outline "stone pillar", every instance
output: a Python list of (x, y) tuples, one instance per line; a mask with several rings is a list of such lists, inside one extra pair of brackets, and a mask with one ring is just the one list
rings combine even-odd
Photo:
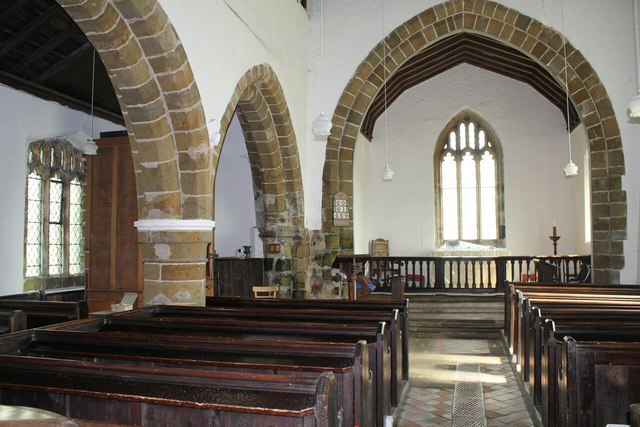
[(205, 265), (207, 244), (212, 242), (215, 222), (210, 220), (148, 219), (136, 221), (135, 225), (138, 230), (138, 239), (143, 248), (144, 293), (143, 297), (145, 305), (158, 304), (174, 304), (204, 306), (206, 293), (205, 285), (206, 279)]

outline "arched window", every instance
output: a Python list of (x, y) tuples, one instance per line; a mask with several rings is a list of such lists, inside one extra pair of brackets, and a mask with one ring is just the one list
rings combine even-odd
[[(30, 143), (28, 150), (27, 202), (25, 226), (25, 279), (51, 282), (52, 287), (71, 283), (65, 279), (78, 275), (82, 283), (84, 276), (83, 218), (83, 201), (85, 174), (82, 153), (65, 140), (43, 140)], [(49, 287), (45, 282), (44, 288)]]
[(502, 158), (500, 145), (495, 135), (483, 121), (471, 112), (465, 111), (450, 122), (440, 135), (434, 155), (434, 160), (437, 227), (436, 231), (436, 245), (441, 246), (444, 242), (463, 241), (494, 246), (504, 246), (504, 212), (502, 174)]

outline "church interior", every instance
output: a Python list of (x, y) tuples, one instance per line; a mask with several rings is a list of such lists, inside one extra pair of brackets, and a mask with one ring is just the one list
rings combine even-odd
[(0, 81), (3, 175), (0, 186), (6, 202), (0, 249), (0, 424), (104, 426), (136, 425), (393, 426), (640, 426), (640, 332), (640, 169), (633, 166), (640, 153), (640, 18), (637, 0), (43, 0), (22, 0), (0, 4)]

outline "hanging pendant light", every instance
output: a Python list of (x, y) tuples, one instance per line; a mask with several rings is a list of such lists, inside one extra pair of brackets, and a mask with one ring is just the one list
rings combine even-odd
[(385, 28), (385, 19), (384, 0), (381, 0), (382, 8), (382, 26), (383, 40), (383, 73), (384, 95), (385, 138), (385, 166), (382, 173), (382, 180), (385, 182), (389, 182), (393, 180), (394, 173), (389, 165), (388, 154), (388, 121), (387, 98), (387, 89), (386, 66), (386, 51)]
[(93, 139), (94, 131), (94, 104), (95, 82), (95, 74), (96, 52), (94, 47), (92, 61), (92, 76), (91, 99), (91, 108), (90, 112), (91, 122), (91, 129), (90, 136), (83, 145), (82, 150), (85, 155), (96, 155), (98, 150), (98, 146)]
[(633, 12), (634, 34), (635, 59), (636, 63), (635, 65), (636, 77), (636, 87), (637, 93), (631, 101), (628, 107), (630, 117), (635, 118), (640, 117), (640, 36), (638, 26), (638, 0), (633, 0)]
[(323, 46), (324, 43), (323, 38), (323, 2), (320, 0), (320, 46), (321, 68), (321, 91), (320, 95), (321, 101), (321, 112), (313, 122), (312, 125), (313, 134), (321, 140), (326, 140), (330, 134), (332, 126), (331, 120), (324, 112), (323, 98), (324, 86), (324, 69)]
[(566, 96), (566, 117), (567, 129), (568, 147), (569, 161), (564, 168), (564, 173), (566, 177), (576, 176), (578, 173), (578, 166), (572, 161), (571, 150), (571, 133), (570, 122), (569, 99), (568, 72), (568, 64), (566, 48), (567, 40), (565, 33), (564, 22), (564, 0), (561, 0), (561, 21), (563, 40), (563, 51), (565, 66), (564, 72)]

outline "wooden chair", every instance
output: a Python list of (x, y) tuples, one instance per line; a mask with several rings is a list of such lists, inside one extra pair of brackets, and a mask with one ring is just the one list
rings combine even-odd
[(275, 299), (278, 288), (278, 285), (272, 285), (270, 286), (253, 286), (252, 289), (254, 294), (254, 298), (259, 299)]

